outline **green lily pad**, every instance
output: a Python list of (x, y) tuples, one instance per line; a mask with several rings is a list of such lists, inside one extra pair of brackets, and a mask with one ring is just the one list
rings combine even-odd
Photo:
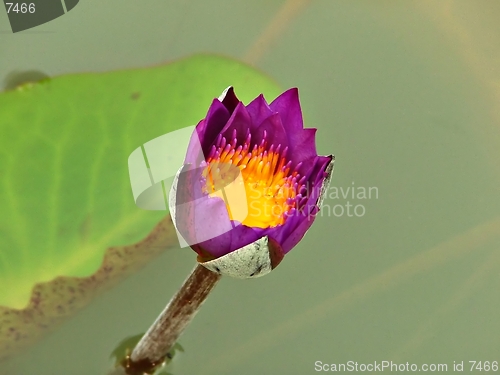
[(195, 124), (204, 117), (211, 101), (229, 85), (233, 85), (240, 99), (246, 103), (262, 92), (269, 100), (278, 95), (280, 90), (272, 80), (250, 67), (230, 59), (211, 55), (199, 55), (157, 67), (104, 73), (91, 73), (68, 75), (26, 84), (0, 94), (0, 358), (33, 339), (62, 319), (85, 305), (98, 290), (118, 279), (169, 246), (175, 246), (176, 242), (170, 222), (164, 220), (166, 211), (143, 211), (135, 205), (130, 185), (127, 160), (132, 151), (146, 142), (168, 132)]

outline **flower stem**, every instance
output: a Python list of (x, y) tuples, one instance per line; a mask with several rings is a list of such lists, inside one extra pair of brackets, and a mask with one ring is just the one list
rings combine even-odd
[(201, 265), (197, 264), (182, 286), (170, 301), (166, 307), (135, 347), (130, 357), (132, 363), (157, 363), (162, 361), (187, 326), (191, 321), (208, 295), (220, 278), (220, 275), (207, 269)]

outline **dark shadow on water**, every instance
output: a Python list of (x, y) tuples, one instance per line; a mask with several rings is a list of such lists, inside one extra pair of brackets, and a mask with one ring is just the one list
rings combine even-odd
[(29, 70), (25, 71), (13, 71), (7, 74), (7, 75), (4, 79), (3, 86), (4, 91), (13, 90), (22, 85), (28, 83), (34, 83), (50, 79), (49, 75), (40, 71), (36, 70)]
[(109, 372), (107, 375), (140, 375), (144, 374), (159, 375), (172, 375), (164, 369), (172, 361), (177, 351), (184, 352), (184, 348), (177, 342), (161, 362), (155, 363), (145, 362), (137, 363), (131, 362), (130, 355), (132, 351), (144, 334), (142, 332), (141, 334), (130, 336), (121, 341), (111, 353), (110, 358), (113, 358), (115, 363), (116, 368)]

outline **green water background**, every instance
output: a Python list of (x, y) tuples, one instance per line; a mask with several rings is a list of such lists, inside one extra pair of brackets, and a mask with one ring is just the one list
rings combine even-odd
[[(316, 374), (314, 363), (379, 362), (385, 360), (423, 364), (460, 362), (477, 361), (500, 361), (499, 245), (500, 47), (500, 3), (492, 1), (346, 1), (316, 0), (308, 2), (254, 0), (250, 1), (175, 1), (85, 0), (64, 16), (38, 28), (11, 35), (5, 14), (0, 11), (0, 74), (2, 78), (14, 70), (39, 70), (51, 76), (82, 71), (104, 71), (157, 64), (198, 52), (215, 52), (253, 63), (285, 87), (299, 87), (307, 126), (318, 128), (317, 149), (320, 154), (335, 153), (337, 160), (332, 187), (377, 187), (379, 198), (361, 199), (327, 197), (325, 205), (363, 204), (364, 217), (321, 215), (307, 235), (276, 270), (264, 278), (248, 281), (223, 279), (180, 341), (187, 351), (176, 358), (170, 371), (175, 374)], [(145, 331), (194, 265), (194, 253), (187, 249), (172, 251), (102, 296), (44, 340), (2, 366), (2, 372), (15, 375), (104, 374), (110, 369), (109, 352), (126, 336)], [(291, 13), (280, 22), (279, 14)]]

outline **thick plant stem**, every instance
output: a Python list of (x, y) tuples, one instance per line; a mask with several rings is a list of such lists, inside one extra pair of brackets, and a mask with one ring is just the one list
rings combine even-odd
[(164, 310), (145, 334), (133, 350), (130, 358), (132, 362), (139, 363), (143, 362), (156, 363), (161, 362), (198, 311), (200, 307), (221, 276), (217, 273), (213, 272), (198, 264), (197, 264), (182, 286), (170, 301)]

